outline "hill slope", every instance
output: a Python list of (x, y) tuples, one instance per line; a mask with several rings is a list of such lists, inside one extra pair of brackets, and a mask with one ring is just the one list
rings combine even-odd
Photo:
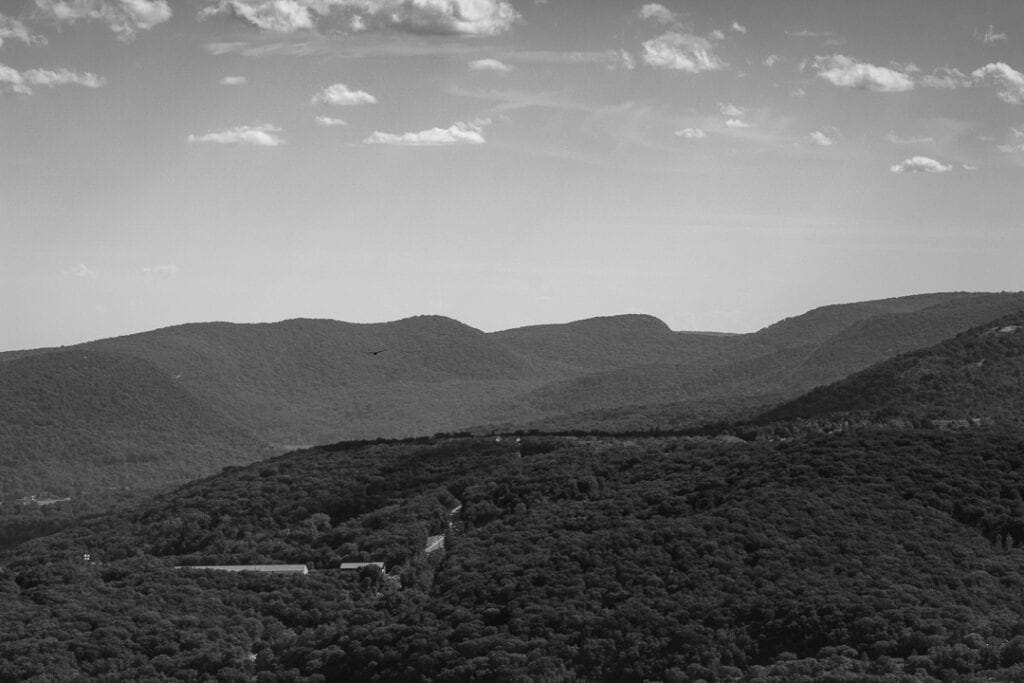
[(250, 462), (270, 454), (269, 449), (238, 426), (205, 406), (150, 363), (127, 355), (81, 350), (41, 353), (0, 364), (0, 474), (6, 496), (47, 491), (60, 494), (82, 493), (86, 489), (150, 487), (182, 482), (215, 472), (226, 465)]
[[(863, 435), (738, 445), (688, 439), (524, 439), (518, 455), (507, 442), (479, 439), (315, 449), (222, 473), (136, 508), (25, 544), (4, 557), (0, 578), (0, 678), (17, 681), (44, 675), (57, 678), (220, 680), (550, 680), (1018, 680), (1024, 672), (1024, 609), (1016, 598), (1024, 591), (1020, 487), (1011, 483), (1023, 467), (1024, 442), (1018, 434), (875, 432)], [(304, 577), (175, 570), (177, 564), (309, 562), (317, 569)], [(341, 560), (384, 560), (391, 581), (368, 570), (351, 576), (336, 570)], [(426, 536), (443, 533), (455, 521), (443, 552), (424, 555)]]
[(974, 328), (929, 348), (897, 356), (828, 386), (818, 388), (761, 416), (758, 421), (805, 419), (842, 416), (848, 418), (904, 418), (919, 422), (923, 420), (976, 420), (1017, 424), (1024, 424), (1024, 313), (1015, 313)]

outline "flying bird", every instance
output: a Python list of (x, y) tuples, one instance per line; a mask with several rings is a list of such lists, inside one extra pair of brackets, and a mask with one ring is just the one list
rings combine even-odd
[(369, 355), (375, 356), (380, 354), (387, 350), (388, 349), (379, 349), (381, 350), (365, 352), (368, 356)]

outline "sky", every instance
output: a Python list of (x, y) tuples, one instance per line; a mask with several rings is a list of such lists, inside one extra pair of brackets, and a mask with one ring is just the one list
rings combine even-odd
[(0, 9), (0, 350), (62, 345), (193, 321), (258, 322), (309, 316), (370, 323), (423, 314), (446, 315), (486, 331), (624, 313), (654, 314), (676, 330), (750, 331), (821, 305), (935, 291), (1019, 291), (1024, 286), (1024, 5), (1018, 0), (714, 0), (654, 3), (586, 0), (2, 0)]

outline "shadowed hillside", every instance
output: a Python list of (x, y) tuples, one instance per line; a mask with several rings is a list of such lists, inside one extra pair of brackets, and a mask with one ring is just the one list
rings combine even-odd
[(44, 491), (67, 495), (112, 488), (165, 486), (204, 476), (227, 465), (250, 462), (270, 454), (270, 450), (236, 424), (214, 412), (148, 362), (126, 355), (82, 349), (38, 354), (4, 363), (0, 377), (0, 475), (7, 496)]
[[(61, 351), (103, 352), (123, 359), (109, 366), (95, 387), (122, 386), (138, 398), (119, 405), (121, 425), (95, 430), (95, 435), (130, 434), (97, 441), (83, 437), (106, 409), (106, 399), (83, 380), (66, 401), (60, 372), (44, 370), (60, 356), (47, 349), (0, 354), (0, 381), (17, 387), (34, 382), (31, 391), (13, 390), (6, 395), (12, 414), (35, 414), (50, 396), (63, 417), (50, 422), (19, 419), (18, 426), (0, 433), (0, 448), (18, 455), (17, 470), (52, 457), (51, 442), (65, 463), (77, 452), (116, 462), (139, 457), (147, 462), (180, 438), (183, 462), (177, 472), (200, 472), (189, 460), (207, 444), (217, 449), (227, 433), (246, 433), (276, 451), (343, 439), (411, 436), (472, 427), (623, 430), (684, 428), (718, 420), (743, 418), (900, 352), (928, 346), (986, 320), (1024, 308), (1024, 295), (949, 293), (829, 306), (743, 336), (676, 332), (651, 316), (625, 315), (486, 333), (445, 317), (421, 316), (388, 323), (364, 324), (298, 319), (269, 324), (195, 323), (88, 343)], [(158, 412), (153, 406), (172, 400), (188, 401), (190, 415), (208, 415), (210, 424), (205, 427), (159, 423), (154, 414), (181, 415), (181, 407)], [(74, 486), (70, 475), (33, 466), (18, 480), (45, 488)], [(95, 474), (89, 464), (75, 475), (107, 487), (108, 475)], [(68, 435), (55, 436), (58, 424), (68, 424)], [(231, 450), (266, 453), (257, 447)], [(146, 381), (135, 378), (144, 364)]]
[(918, 424), (924, 421), (945, 421), (1024, 424), (1024, 313), (1015, 313), (979, 326), (929, 348), (897, 356), (828, 386), (818, 388), (795, 400), (772, 410), (759, 417), (759, 422), (830, 417), (852, 419), (906, 419)]

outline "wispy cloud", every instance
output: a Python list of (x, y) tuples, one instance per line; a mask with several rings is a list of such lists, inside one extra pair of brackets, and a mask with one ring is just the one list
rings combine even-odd
[(473, 0), (469, 2), (453, 2), (446, 0), (220, 0), (212, 2), (207, 2), (198, 15), (200, 19), (222, 14), (234, 17), (264, 31), (279, 33), (316, 30), (318, 21), (336, 16), (354, 32), (374, 30), (397, 30), (412, 33), (480, 36), (495, 35), (508, 31), (520, 18), (510, 2), (503, 0)]
[(482, 134), (483, 128), (490, 122), (485, 120), (479, 120), (466, 123), (458, 122), (447, 128), (437, 127), (418, 132), (409, 132), (398, 134), (375, 131), (365, 139), (363, 143), (405, 146), (439, 146), (465, 144), (482, 144), (486, 142)]
[(104, 78), (89, 72), (77, 72), (66, 69), (51, 70), (47, 69), (32, 69), (21, 72), (11, 67), (0, 64), (0, 92), (13, 92), (21, 94), (32, 94), (34, 87), (54, 87), (73, 84), (89, 88), (98, 88), (103, 86), (106, 82)]
[(836, 86), (870, 90), (877, 92), (902, 92), (914, 89), (914, 81), (908, 74), (894, 69), (856, 61), (841, 54), (835, 54), (828, 56), (819, 56), (814, 59), (813, 66), (817, 76)]
[(256, 126), (242, 125), (221, 131), (211, 132), (201, 135), (190, 134), (187, 138), (188, 143), (208, 143), (241, 146), (275, 147), (285, 144), (285, 140), (278, 135), (282, 129), (270, 124), (265, 124)]
[(493, 71), (505, 73), (512, 71), (513, 67), (497, 59), (491, 58), (485, 58), (472, 61), (469, 64), (469, 69), (475, 71)]
[(987, 44), (995, 43), (995, 42), (1007, 40), (1007, 34), (995, 31), (994, 25), (989, 25), (984, 32), (980, 32), (976, 29), (974, 34), (976, 38)]
[(897, 174), (910, 173), (944, 173), (952, 170), (952, 166), (938, 161), (929, 157), (921, 156), (913, 156), (891, 166), (890, 171)]
[(142, 274), (149, 278), (166, 279), (174, 277), (178, 274), (179, 270), (178, 266), (173, 264), (169, 264), (165, 265), (161, 265), (145, 267), (141, 269)]
[(139, 31), (149, 30), (158, 25), (170, 20), (172, 12), (167, 0), (35, 0), (37, 7), (45, 14), (62, 23), (73, 23), (81, 19), (96, 20), (106, 24), (120, 40), (131, 41)]
[(832, 31), (814, 31), (806, 29), (800, 29), (796, 30), (789, 30), (785, 31), (786, 36), (796, 37), (819, 38), (825, 38), (834, 37), (835, 33)]
[(733, 21), (730, 27), (730, 30), (743, 34), (747, 34), (747, 28), (739, 23), (735, 21)]
[(1001, 89), (997, 96), (1005, 102), (1012, 104), (1024, 104), (1024, 75), (1002, 62), (988, 64), (972, 72), (972, 77), (978, 82), (995, 82)]
[(669, 32), (643, 43), (643, 61), (652, 67), (677, 70), (695, 74), (700, 72), (720, 70), (727, 66), (713, 51), (713, 45), (708, 39), (687, 33)]
[(45, 45), (47, 42), (45, 37), (35, 34), (21, 21), (15, 18), (0, 13), (0, 46), (2, 46), (5, 40), (17, 40), (29, 45)]
[(225, 85), (239, 85), (244, 84), (248, 82), (247, 78), (243, 76), (225, 76), (220, 80), (220, 84)]
[(954, 89), (964, 87), (968, 87), (972, 84), (970, 77), (955, 68), (949, 67), (939, 67), (930, 74), (921, 78), (921, 84), (926, 87), (941, 89)]
[(733, 118), (725, 121), (725, 126), (729, 128), (739, 129), (744, 128), (749, 128), (750, 124), (742, 120)]
[(889, 131), (884, 138), (887, 142), (894, 144), (916, 144), (932, 142), (934, 138), (930, 137), (902, 137), (896, 134), (895, 131)]
[(96, 279), (97, 275), (97, 272), (91, 269), (83, 263), (79, 263), (72, 267), (61, 272), (63, 275), (83, 279)]
[(373, 104), (377, 102), (376, 97), (367, 92), (360, 90), (352, 90), (346, 84), (338, 83), (326, 87), (317, 94), (312, 97), (312, 103), (323, 103), (341, 106), (353, 106), (367, 104)]
[(690, 127), (675, 131), (676, 136), (686, 139), (703, 139), (707, 137), (707, 133), (701, 128)]
[(782, 61), (782, 57), (778, 55), (774, 54), (769, 54), (763, 61), (764, 65), (770, 68), (774, 67), (777, 64)]
[(721, 114), (731, 117), (740, 117), (744, 115), (744, 111), (733, 104), (727, 103), (719, 103), (718, 107)]
[(809, 134), (808, 139), (811, 144), (818, 146), (833, 146), (835, 142), (834, 138), (821, 131), (815, 131)]
[(642, 19), (666, 25), (673, 24), (678, 21), (678, 15), (664, 6), (658, 3), (647, 3), (636, 10), (637, 16)]
[(342, 119), (326, 116), (318, 116), (314, 119), (318, 125), (326, 127), (347, 126), (347, 122)]

